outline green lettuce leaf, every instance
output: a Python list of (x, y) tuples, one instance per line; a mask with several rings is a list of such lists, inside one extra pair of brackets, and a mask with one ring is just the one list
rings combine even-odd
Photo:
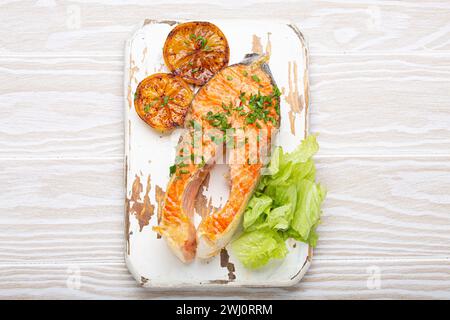
[(316, 169), (312, 157), (319, 149), (315, 136), (308, 136), (292, 153), (284, 153), (282, 148), (278, 147), (274, 149), (270, 162), (266, 169), (269, 174), (263, 176), (244, 213), (244, 231), (238, 239), (234, 241), (232, 247), (241, 262), (248, 268), (257, 268), (266, 264), (272, 259), (283, 258), (288, 252), (284, 241), (290, 238), (316, 246), (318, 238), (316, 229), (320, 221), (321, 205), (326, 195), (325, 188), (315, 182), (316, 176)]
[(292, 213), (292, 205), (289, 203), (282, 206), (275, 208), (268, 213), (267, 218), (267, 223), (270, 228), (278, 230), (286, 230), (288, 229), (293, 216)]
[(318, 152), (319, 148), (315, 135), (311, 135), (304, 139), (301, 143), (293, 152), (286, 154), (284, 161), (289, 162), (298, 163), (305, 162), (311, 158), (312, 156)]
[(270, 197), (263, 194), (258, 197), (255, 196), (251, 198), (251, 199), (248, 204), (247, 208), (244, 214), (244, 220), (243, 224), (244, 228), (247, 228), (251, 226), (260, 216), (267, 208), (269, 208), (273, 201)]
[(269, 173), (267, 174), (271, 175), (274, 175), (278, 173), (281, 159), (283, 155), (283, 151), (281, 147), (276, 147), (278, 148), (275, 148), (272, 154), (271, 160), (267, 168)]
[(268, 228), (245, 233), (238, 239), (232, 243), (232, 248), (235, 253), (244, 266), (252, 269), (261, 267), (268, 263), (270, 259), (281, 259), (285, 257), (288, 252), (283, 238), (276, 232)]
[(320, 185), (305, 179), (299, 181), (298, 186), (297, 184), (298, 196), (297, 203), (291, 225), (292, 229), (298, 233), (302, 239), (308, 239), (310, 231), (318, 222), (321, 214), (321, 204), (325, 197), (326, 193), (324, 189)]

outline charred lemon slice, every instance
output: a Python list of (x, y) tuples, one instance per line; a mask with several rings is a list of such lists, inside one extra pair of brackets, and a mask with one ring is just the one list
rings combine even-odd
[(197, 85), (203, 85), (216, 73), (228, 64), (229, 60), (229, 48), (227, 40), (221, 30), (213, 24), (208, 22), (188, 22), (176, 26), (169, 34), (164, 45), (163, 54), (166, 65), (173, 73), (180, 76), (189, 83)]
[(161, 73), (157, 73), (146, 78), (140, 82), (136, 90), (134, 103), (136, 111), (142, 120), (155, 129), (162, 132), (169, 131), (178, 126), (183, 125), (186, 113), (193, 98), (193, 93), (188, 84), (179, 77), (172, 74)]

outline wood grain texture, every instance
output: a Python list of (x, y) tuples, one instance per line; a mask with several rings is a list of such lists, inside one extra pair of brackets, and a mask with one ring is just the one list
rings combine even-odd
[[(311, 131), (321, 133), (321, 155), (413, 155), (450, 154), (450, 56), (393, 55), (389, 56), (367, 55), (320, 55), (311, 57), (310, 81), (311, 85)], [(0, 157), (121, 157), (123, 153), (123, 102), (122, 98), (123, 62), (121, 58), (110, 57), (100, 58), (66, 57), (62, 58), (21, 57), (17, 58), (0, 58), (0, 81), (5, 84), (0, 89)]]
[(429, 299), (448, 298), (450, 285), (450, 260), (436, 260), (423, 259), (419, 260), (385, 260), (363, 261), (321, 260), (315, 261), (301, 283), (289, 288), (243, 289), (234, 290), (194, 290), (152, 291), (138, 287), (123, 263), (67, 264), (0, 265), (0, 298), (40, 299), (44, 298), (58, 299), (158, 299), (169, 297), (175, 299), (194, 298), (261, 299), (386, 299), (394, 298), (411, 299)]
[(8, 1), (0, 5), (0, 55), (11, 55), (31, 53), (67, 55), (96, 54), (117, 54), (122, 52), (124, 42), (138, 21), (148, 18), (187, 19), (229, 18), (234, 19), (274, 19), (298, 23), (309, 40), (312, 54), (323, 52), (409, 52), (413, 51), (426, 52), (450, 52), (448, 11), (450, 10), (450, 4), (445, 1), (424, 2), (420, 1), (309, 1), (305, 0), (295, 1), (226, 1), (171, 1), (156, 0), (146, 5), (141, 1), (108, 1), (104, 0), (90, 1), (42, 1)]
[(123, 101), (122, 96), (123, 59), (94, 57), (90, 58), (77, 57), (61, 58), (19, 58), (0, 58), (0, 81), (2, 85), (0, 89), (0, 157), (88, 157), (118, 155), (123, 155)]
[(120, 260), (123, 256), (123, 223), (124, 193), (122, 175), (122, 160), (101, 159), (97, 160), (76, 160), (10, 160), (0, 161), (0, 209), (1, 213), (0, 218), (0, 264), (4, 262), (28, 262), (101, 261)]
[[(406, 298), (411, 299), (450, 298), (450, 203), (448, 195), (450, 188), (450, 30), (448, 2), (347, 0), (319, 1), (224, 1), (156, 0), (147, 6), (141, 1), (2, 1), (0, 5), (0, 202), (0, 298), (211, 298), (318, 298)], [(229, 18), (270, 19), (274, 17), (281, 21), (297, 23), (305, 35), (310, 46), (311, 131), (319, 133), (318, 175), (329, 191), (319, 232), (321, 236), (311, 268), (300, 285), (282, 289), (241, 289), (233, 291), (148, 291), (138, 287), (125, 268), (123, 261), (123, 45), (139, 22), (146, 18)], [(70, 290), (72, 277), (79, 269), (82, 287)], [(380, 272), (380, 289), (370, 289), (373, 273)]]
[(419, 56), (395, 55), (387, 56), (367, 55), (365, 56), (320, 56), (311, 58), (310, 84), (311, 88), (311, 132), (320, 132), (321, 142), (321, 154), (334, 155), (350, 154), (369, 155), (408, 155), (431, 156), (437, 154), (450, 155), (450, 60), (450, 56)]
[[(317, 159), (318, 179), (327, 186), (328, 194), (324, 207), (323, 221), (319, 228), (320, 240), (313, 260), (332, 259), (350, 260), (354, 259), (399, 258), (450, 258), (450, 203), (446, 191), (450, 189), (450, 158), (434, 159), (406, 159), (388, 158), (378, 159), (325, 157)], [(72, 160), (15, 160), (0, 160), (0, 180), (9, 182), (0, 186), (0, 211), (9, 213), (0, 216), (0, 263), (31, 263), (123, 261), (123, 208), (124, 199), (122, 159)]]
[(450, 158), (429, 159), (387, 158), (389, 157), (371, 158), (346, 157), (340, 158), (327, 157), (318, 161), (317, 172), (319, 181), (322, 181), (329, 191), (325, 202), (322, 223), (318, 229), (321, 239), (315, 253), (317, 259), (364, 259), (377, 257), (382, 258), (437, 257), (450, 258), (450, 200), (446, 190), (450, 190)]

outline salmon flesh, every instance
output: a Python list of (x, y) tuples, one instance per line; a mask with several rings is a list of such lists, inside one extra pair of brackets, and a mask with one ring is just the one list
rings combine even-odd
[[(264, 57), (254, 54), (248, 56), (240, 63), (224, 68), (206, 83), (196, 94), (191, 104), (191, 108), (187, 116), (185, 126), (187, 130), (181, 136), (178, 144), (175, 165), (171, 167), (171, 177), (167, 187), (159, 225), (154, 228), (164, 238), (177, 257), (184, 262), (191, 262), (196, 255), (200, 258), (209, 258), (218, 253), (231, 239), (239, 224), (246, 206), (258, 183), (266, 154), (270, 148), (273, 137), (279, 125), (279, 93)], [(204, 218), (196, 230), (193, 222), (194, 204), (200, 186), (211, 169), (225, 153), (229, 169), (230, 191), (227, 203), (219, 210)]]

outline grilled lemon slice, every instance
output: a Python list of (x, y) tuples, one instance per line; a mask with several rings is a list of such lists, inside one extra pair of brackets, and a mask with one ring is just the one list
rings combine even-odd
[(135, 109), (141, 119), (155, 129), (162, 132), (166, 132), (184, 124), (184, 120), (190, 104), (193, 98), (193, 93), (188, 84), (176, 75), (163, 73), (157, 73), (146, 78), (140, 82), (136, 90), (134, 102)]
[(187, 82), (199, 86), (203, 85), (216, 73), (228, 64), (229, 60), (229, 46), (226, 38), (220, 29), (212, 23), (206, 22), (188, 22), (176, 26), (169, 34), (164, 45), (163, 52), (164, 59), (167, 66), (173, 73), (180, 76)]

